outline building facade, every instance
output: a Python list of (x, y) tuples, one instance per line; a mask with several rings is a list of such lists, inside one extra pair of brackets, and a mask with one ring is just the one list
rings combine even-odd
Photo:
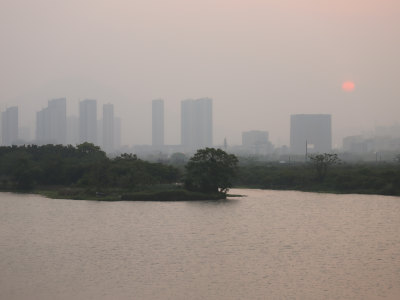
[(16, 143), (18, 139), (19, 122), (18, 118), (19, 118), (18, 108), (19, 107), (15, 106), (14, 107), (10, 107), (5, 110), (1, 115), (1, 144), (4, 146), (10, 146)]
[(307, 153), (328, 153), (332, 151), (331, 115), (325, 114), (298, 114), (296, 115), (291, 115), (290, 130), (290, 153), (298, 155), (304, 155)]
[(67, 144), (67, 128), (66, 105), (66, 98), (56, 98), (48, 101), (48, 106), (37, 113), (36, 118), (36, 140), (38, 144)]
[(87, 142), (92, 143), (96, 145), (98, 144), (97, 139), (97, 101), (92, 99), (87, 99), (79, 102), (79, 142), (82, 143)]
[(213, 143), (213, 130), (212, 107), (212, 99), (208, 98), (201, 98), (203, 99), (192, 100), (192, 99), (181, 101), (181, 144), (187, 151), (191, 151), (206, 147), (212, 147)]

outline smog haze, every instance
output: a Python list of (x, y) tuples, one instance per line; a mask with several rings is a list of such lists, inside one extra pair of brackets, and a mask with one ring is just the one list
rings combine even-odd
[[(46, 106), (48, 100), (66, 96), (68, 115), (78, 115), (78, 101), (88, 98), (95, 99), (101, 104), (114, 103), (115, 115), (122, 118), (122, 143), (129, 144), (151, 144), (151, 100), (163, 98), (165, 107), (165, 144), (180, 144), (180, 104), (183, 99), (209, 97), (213, 99), (214, 144), (222, 144), (225, 136), (229, 144), (241, 144), (241, 132), (248, 130), (267, 130), (272, 142), (278, 146), (289, 143), (290, 114), (332, 114), (333, 145), (340, 145), (342, 137), (370, 130), (376, 126), (398, 124), (400, 107), (400, 2), (393, 0), (342, 0), (330, 1), (310, 0), (298, 1), (292, 0), (266, 1), (258, 0), (236, 1), (221, 0), (105, 1), (6, 0), (0, 2), (0, 82), (0, 112), (12, 105), (19, 105), (21, 126), (29, 126), (33, 135), (36, 112)], [(346, 90), (341, 87), (346, 82), (354, 82), (354, 89)]]

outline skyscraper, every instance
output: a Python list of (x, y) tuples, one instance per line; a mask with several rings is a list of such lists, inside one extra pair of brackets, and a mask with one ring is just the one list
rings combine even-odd
[(152, 145), (155, 146), (163, 146), (164, 144), (164, 102), (162, 99), (152, 100)]
[(114, 108), (113, 104), (104, 104), (103, 107), (103, 120), (102, 124), (103, 128), (102, 133), (103, 137), (102, 142), (103, 146), (103, 150), (108, 153), (114, 151)]
[(90, 143), (97, 144), (97, 100), (87, 99), (79, 102), (79, 139), (80, 143), (88, 142)]
[(194, 150), (206, 147), (211, 147), (212, 145), (213, 134), (212, 111), (212, 99), (208, 98), (201, 98), (203, 99), (191, 100), (192, 99), (181, 101), (181, 142), (186, 150)]
[(44, 108), (36, 113), (36, 143), (39, 144), (45, 144), (47, 143), (46, 136), (48, 136), (49, 124), (48, 119), (49, 121), (48, 114), (48, 108)]
[(49, 140), (54, 141), (55, 144), (66, 144), (67, 131), (66, 108), (66, 98), (59, 98), (51, 100), (48, 101), (49, 123), (50, 121), (49, 128)]
[(305, 154), (307, 149), (307, 153), (329, 153), (332, 149), (331, 119), (331, 115), (325, 114), (299, 114), (297, 115), (291, 115), (290, 138), (290, 149), (292, 154)]
[(56, 144), (67, 144), (67, 129), (66, 106), (66, 98), (59, 98), (57, 99), (53, 99), (48, 101), (48, 106), (37, 113), (36, 118), (36, 139), (39, 144), (45, 144), (49, 143)]
[(1, 123), (2, 124), (1, 129), (2, 145), (5, 146), (10, 146), (14, 144), (18, 139), (18, 130), (19, 126), (18, 117), (18, 108), (19, 107), (15, 106), (14, 107), (10, 107), (5, 110), (2, 114)]

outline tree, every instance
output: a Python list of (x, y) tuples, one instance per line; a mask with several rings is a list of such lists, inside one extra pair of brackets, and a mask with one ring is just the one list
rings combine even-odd
[(226, 152), (220, 149), (211, 148), (199, 149), (196, 154), (190, 159), (186, 166), (186, 176), (185, 185), (187, 189), (192, 190), (210, 193), (216, 193), (218, 192), (226, 194), (229, 189), (232, 185), (231, 181), (236, 174), (238, 160), (235, 155), (226, 153)]
[(339, 159), (337, 154), (333, 154), (325, 153), (324, 154), (320, 154), (310, 155), (309, 157), (314, 167), (316, 172), (317, 178), (319, 181), (323, 181), (325, 178), (329, 167), (332, 165), (339, 163), (340, 159)]
[(171, 155), (169, 160), (172, 165), (181, 165), (183, 166), (187, 160), (187, 159), (184, 153), (182, 153), (176, 152)]

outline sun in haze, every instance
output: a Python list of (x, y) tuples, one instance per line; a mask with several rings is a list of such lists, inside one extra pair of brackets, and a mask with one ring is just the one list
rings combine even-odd
[(350, 81), (347, 81), (343, 83), (342, 86), (342, 90), (346, 92), (352, 92), (354, 90), (355, 86), (354, 82)]

